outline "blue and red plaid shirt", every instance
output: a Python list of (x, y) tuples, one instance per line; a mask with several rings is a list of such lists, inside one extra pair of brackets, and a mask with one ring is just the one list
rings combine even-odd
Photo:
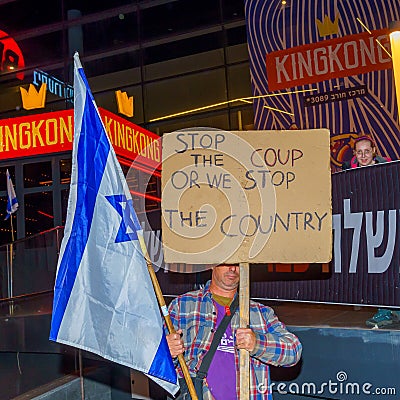
[[(296, 364), (301, 357), (302, 347), (297, 337), (288, 331), (283, 323), (279, 321), (272, 309), (259, 303), (250, 301), (250, 327), (256, 335), (256, 345), (254, 350), (250, 355), (250, 400), (272, 399), (269, 380), (269, 365), (280, 366), (290, 366)], [(169, 306), (169, 311), (172, 322), (176, 330), (182, 329), (185, 351), (184, 355), (190, 374), (195, 377), (203, 358), (209, 349), (215, 332), (217, 328), (216, 323), (217, 317), (210, 290), (210, 280), (203, 289), (184, 294), (174, 299)], [(239, 326), (239, 311), (236, 312), (231, 321), (231, 326), (234, 333)], [(239, 383), (239, 352), (235, 350), (236, 382)], [(210, 398), (210, 394), (205, 384), (204, 389), (204, 399)], [(236, 389), (238, 399), (240, 391), (238, 383)], [(179, 375), (183, 376), (181, 370), (177, 367)]]

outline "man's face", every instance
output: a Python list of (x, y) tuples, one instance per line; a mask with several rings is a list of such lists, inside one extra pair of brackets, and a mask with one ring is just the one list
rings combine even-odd
[(360, 166), (367, 166), (372, 164), (374, 159), (374, 154), (375, 150), (372, 146), (370, 141), (368, 140), (362, 140), (356, 143), (354, 153)]
[(213, 268), (212, 276), (212, 280), (215, 285), (224, 290), (232, 290), (237, 288), (239, 284), (239, 266), (235, 265), (221, 265)]

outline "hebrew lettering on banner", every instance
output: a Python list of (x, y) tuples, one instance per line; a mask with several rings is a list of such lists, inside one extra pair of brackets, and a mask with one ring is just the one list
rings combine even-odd
[[(353, 229), (353, 236), (351, 244), (351, 253), (349, 273), (357, 273), (358, 256), (360, 247), (361, 233), (363, 224), (365, 228), (366, 242), (363, 244), (367, 251), (367, 267), (368, 273), (383, 273), (388, 269), (393, 259), (396, 236), (397, 215), (399, 210), (381, 210), (374, 212), (369, 211), (353, 213), (351, 211), (351, 199), (343, 199), (343, 206), (344, 212), (343, 216), (344, 222), (342, 227), (341, 215), (337, 214), (333, 216), (333, 227), (335, 240), (334, 249), (334, 269), (335, 273), (342, 273), (341, 242), (341, 233), (342, 229)], [(383, 244), (383, 240), (385, 233), (387, 236), (387, 242), (383, 256), (374, 255)]]
[(266, 292), (269, 298), (335, 303), (400, 306), (400, 237), (398, 233), (400, 229), (400, 161), (343, 171), (332, 175), (333, 239), (333, 260), (325, 270), (322, 265), (312, 264), (296, 272), (295, 265), (285, 271), (279, 264), (267, 266), (267, 271), (261, 267), (254, 267), (256, 277), (252, 283), (252, 297), (265, 297)]

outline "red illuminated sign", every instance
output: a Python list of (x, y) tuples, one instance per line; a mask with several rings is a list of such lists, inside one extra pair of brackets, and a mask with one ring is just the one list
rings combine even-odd
[(100, 108), (99, 110), (109, 137), (117, 154), (130, 160), (134, 159), (148, 166), (155, 168), (159, 168), (161, 164), (161, 140), (159, 136), (118, 116), (104, 109)]
[[(12, 72), (13, 70), (22, 69), (25, 67), (24, 58), (22, 53), (20, 49), (15, 40), (11, 38), (8, 34), (0, 30), (0, 72)], [(23, 80), (24, 76), (24, 72), (19, 72), (15, 75), (19, 80)]]
[(304, 85), (337, 78), (367, 73), (372, 71), (392, 68), (392, 61), (389, 54), (390, 44), (387, 28), (366, 33), (356, 34), (291, 48), (270, 53), (266, 57), (266, 68), (269, 90), (272, 91)]
[[(72, 144), (74, 128), (73, 119), (73, 109), (40, 114), (9, 119), (0, 120), (0, 160), (31, 156), (68, 151), (72, 151)], [(117, 155), (129, 160), (134, 160), (153, 169), (161, 166), (161, 141), (159, 136), (116, 115), (104, 109), (99, 109), (102, 118), (108, 135)]]

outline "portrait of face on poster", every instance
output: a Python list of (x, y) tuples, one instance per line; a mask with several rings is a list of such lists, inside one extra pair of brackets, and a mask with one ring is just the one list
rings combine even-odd
[[(341, 170), (342, 163), (351, 159), (354, 140), (359, 134), (369, 134), (377, 145), (378, 154), (389, 157), (394, 160), (400, 157), (400, 138), (398, 113), (389, 34), (390, 22), (400, 20), (399, 0), (388, 0), (383, 3), (378, 0), (356, 0), (349, 2), (345, 0), (292, 0), (280, 8), (271, 4), (267, 5), (261, 0), (250, 0), (245, 2), (251, 77), (254, 100), (254, 123), (256, 130), (287, 129), (293, 124), (299, 129), (317, 129), (322, 127), (330, 130), (331, 162), (332, 173)], [(274, 22), (254, 24), (254, 20)]]

